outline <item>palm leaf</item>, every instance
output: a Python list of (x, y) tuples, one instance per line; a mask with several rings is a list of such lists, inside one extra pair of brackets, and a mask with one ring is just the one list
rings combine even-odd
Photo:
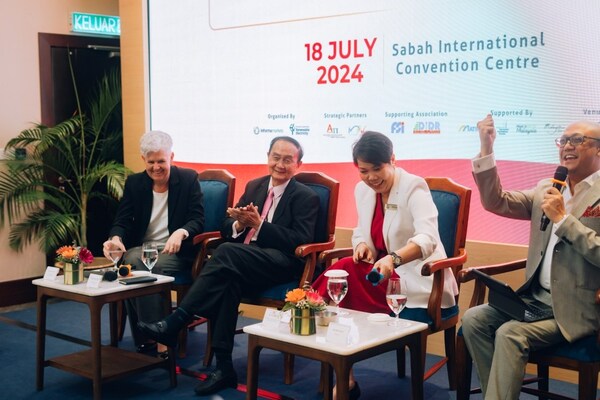
[[(0, 229), (10, 224), (9, 243), (11, 248), (20, 251), (28, 244), (37, 242), (41, 250), (47, 253), (66, 243), (76, 242), (86, 246), (87, 203), (90, 199), (99, 198), (111, 205), (122, 196), (125, 180), (130, 171), (122, 164), (113, 160), (114, 151), (122, 149), (121, 100), (120, 71), (116, 70), (108, 73), (101, 79), (92, 94), (85, 114), (78, 108), (72, 117), (52, 127), (37, 124), (20, 132), (16, 137), (9, 140), (5, 147), (9, 159), (6, 163), (7, 168), (0, 172)], [(28, 161), (14, 161), (14, 148), (28, 148)]]

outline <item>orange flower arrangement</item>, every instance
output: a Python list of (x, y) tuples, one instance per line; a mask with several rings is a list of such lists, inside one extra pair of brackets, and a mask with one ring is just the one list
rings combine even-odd
[(81, 262), (87, 264), (93, 262), (94, 258), (91, 252), (85, 247), (77, 246), (74, 244), (60, 247), (56, 252), (57, 255), (56, 260), (60, 262), (70, 263), (77, 264)]
[(291, 290), (286, 293), (285, 304), (281, 311), (286, 311), (292, 309), (312, 309), (316, 311), (320, 311), (326, 309), (326, 304), (322, 297), (311, 287), (305, 284), (304, 288), (298, 288)]

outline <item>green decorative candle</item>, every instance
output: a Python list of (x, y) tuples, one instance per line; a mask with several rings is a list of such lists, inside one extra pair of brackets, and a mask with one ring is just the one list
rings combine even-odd
[(83, 275), (84, 270), (83, 265), (79, 263), (75, 264), (76, 263), (69, 263), (65, 262), (63, 268), (64, 280), (64, 284), (74, 285), (84, 281), (84, 273)]
[(294, 334), (301, 335), (311, 335), (316, 333), (315, 310), (308, 308), (303, 309), (292, 309), (291, 311), (292, 313), (290, 321), (290, 332)]

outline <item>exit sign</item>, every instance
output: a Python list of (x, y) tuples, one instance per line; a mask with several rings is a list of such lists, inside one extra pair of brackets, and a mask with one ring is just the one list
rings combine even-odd
[(116, 36), (120, 36), (120, 17), (116, 16), (112, 16), (86, 13), (73, 12), (71, 15), (71, 30), (72, 32), (96, 34)]

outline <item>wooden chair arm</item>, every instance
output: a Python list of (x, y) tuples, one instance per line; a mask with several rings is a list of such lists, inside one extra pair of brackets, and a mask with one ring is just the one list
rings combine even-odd
[[(467, 259), (467, 251), (461, 248), (459, 256), (434, 261), (424, 264), (421, 271), (422, 275), (427, 276), (433, 274), (433, 281), (432, 288), (427, 307), (428, 314), (432, 321), (432, 329), (435, 331), (440, 330), (442, 325), (441, 306), (444, 290), (445, 275), (444, 270), (449, 267), (454, 271), (454, 269), (460, 269)], [(458, 302), (458, 298), (456, 295), (456, 299)]]
[(526, 259), (517, 260), (509, 262), (485, 266), (480, 266), (463, 269), (458, 273), (458, 279), (459, 283), (463, 283), (475, 279), (476, 275), (472, 271), (473, 269), (477, 269), (489, 275), (494, 275), (508, 272), (520, 269), (524, 269), (526, 265)]
[(193, 245), (196, 246), (200, 244), (205, 240), (211, 238), (219, 238), (220, 236), (220, 232), (218, 231), (212, 231), (210, 232), (204, 232), (196, 235), (193, 239)]
[(483, 304), (485, 300), (485, 296), (487, 288), (485, 284), (479, 280), (476, 279), (476, 275), (472, 272), (475, 268), (490, 275), (494, 275), (526, 268), (526, 259), (523, 259), (514, 261), (486, 266), (471, 267), (458, 272), (458, 280), (459, 284), (473, 280), (475, 280), (473, 293), (469, 304), (469, 308)]
[(456, 267), (461, 267), (466, 263), (467, 259), (467, 255), (466, 250), (462, 249), (460, 251), (460, 255), (455, 257), (451, 257), (439, 260), (429, 262), (424, 264), (420, 273), (424, 276), (429, 276), (434, 273), (449, 267), (453, 268)]
[(335, 244), (335, 238), (331, 238), (331, 240), (327, 242), (315, 243), (307, 244), (298, 246), (295, 251), (295, 255), (305, 259), (305, 266), (299, 282), (299, 288), (306, 282), (310, 283), (313, 281), (317, 263), (317, 256), (319, 252), (332, 249)]
[(345, 257), (352, 256), (353, 252), (353, 248), (335, 248), (337, 249), (326, 250), (319, 254), (319, 264), (323, 264), (327, 267), (331, 265), (331, 261), (335, 259), (339, 259)]
[(310, 285), (312, 283), (316, 266), (317, 257), (317, 253), (311, 252), (305, 258), (304, 256), (305, 262), (304, 269), (299, 281), (298, 287), (302, 287), (307, 281)]
[(192, 265), (192, 278), (195, 279), (199, 275), (204, 264), (208, 256), (210, 250), (215, 248), (226, 240), (221, 237), (219, 232), (216, 231), (217, 235), (210, 235), (214, 232), (209, 232), (201, 234), (194, 236), (194, 244), (196, 244), (196, 238), (200, 239), (199, 237), (207, 234), (202, 240), (198, 242), (199, 250), (194, 261)]
[(332, 240), (327, 242), (315, 243), (307, 244), (298, 246), (295, 251), (295, 255), (299, 257), (305, 257), (309, 254), (313, 253), (317, 253), (323, 251), (333, 249), (336, 240)]

